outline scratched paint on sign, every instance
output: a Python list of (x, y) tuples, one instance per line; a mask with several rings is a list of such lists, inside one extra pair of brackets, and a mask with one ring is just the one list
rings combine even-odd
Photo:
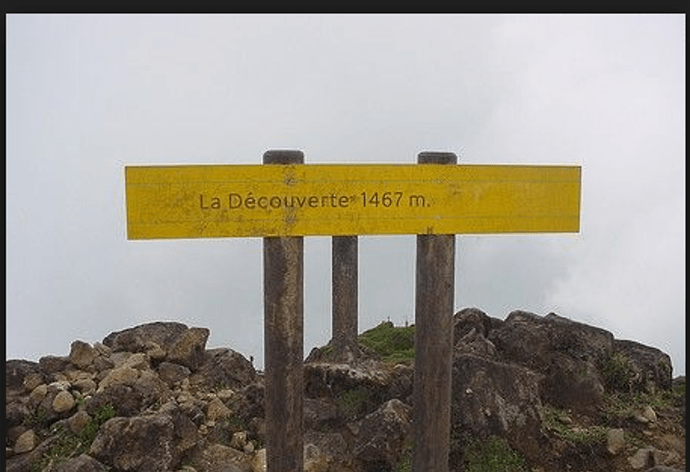
[(580, 223), (580, 192), (581, 168), (576, 166), (386, 164), (380, 165), (220, 165), (126, 166), (125, 171), (128, 239), (137, 239), (297, 236), (322, 235), (459, 234), (548, 232), (578, 232)]

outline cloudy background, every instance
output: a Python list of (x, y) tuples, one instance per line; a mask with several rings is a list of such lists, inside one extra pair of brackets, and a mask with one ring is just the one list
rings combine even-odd
[[(171, 320), (212, 330), (207, 347), (231, 347), (263, 366), (262, 243), (261, 238), (127, 241), (123, 167), (142, 164), (260, 164), (266, 149), (301, 149), (307, 163), (415, 163), (419, 151), (454, 151), (462, 162), (477, 164), (557, 164), (582, 166), (581, 233), (575, 234), (487, 235), (457, 236), (455, 309), (473, 306), (503, 320), (514, 309), (557, 314), (611, 331), (616, 338), (635, 340), (661, 349), (672, 357), (675, 375), (685, 375), (685, 15), (196, 15), (7, 15), (6, 24), (6, 357), (36, 360), (45, 355), (68, 355), (73, 340), (100, 341), (111, 332), (153, 321)], [(360, 332), (389, 319), (398, 325), (414, 322), (415, 235), (359, 237)], [(305, 353), (331, 339), (330, 237), (305, 237)]]

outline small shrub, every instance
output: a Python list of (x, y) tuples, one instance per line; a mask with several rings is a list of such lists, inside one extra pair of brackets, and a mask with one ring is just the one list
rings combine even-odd
[(92, 417), (78, 434), (80, 440), (89, 447), (95, 438), (102, 424), (103, 424), (108, 420), (116, 416), (116, 410), (112, 405), (108, 404), (96, 410)]
[(32, 428), (40, 426), (46, 421), (47, 417), (47, 413), (45, 409), (40, 405), (36, 410), (31, 413), (24, 418), (23, 423), (26, 427)]
[(616, 352), (608, 352), (599, 358), (597, 366), (602, 377), (606, 388), (610, 391), (630, 391), (632, 382), (634, 378), (635, 374), (630, 364), (628, 359), (624, 354)]
[(336, 396), (335, 400), (338, 407), (348, 419), (355, 419), (361, 411), (365, 403), (369, 398), (369, 393), (366, 388), (359, 386), (359, 387), (345, 391)]
[(54, 442), (48, 450), (40, 459), (32, 464), (31, 469), (32, 472), (38, 472), (50, 469), (55, 465), (68, 459), (87, 452), (98, 433), (99, 429), (107, 420), (116, 416), (116, 409), (111, 405), (105, 405), (95, 411), (93, 415), (81, 431), (75, 434), (67, 430), (60, 424), (52, 430), (52, 434), (57, 437)]

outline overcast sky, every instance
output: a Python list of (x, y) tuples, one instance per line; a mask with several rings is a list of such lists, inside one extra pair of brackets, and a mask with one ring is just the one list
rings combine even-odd
[[(674, 375), (685, 375), (685, 224), (685, 15), (676, 15), (92, 15), (11, 15), (6, 16), (6, 358), (37, 360), (44, 355), (68, 355), (73, 340), (95, 343), (115, 331), (154, 321), (174, 321), (211, 329), (207, 348), (231, 347), (263, 366), (262, 240), (257, 238), (127, 241), (123, 167), (146, 164), (260, 164), (265, 150), (302, 149), (307, 163), (415, 163), (421, 151), (450, 151), (469, 164), (549, 164), (582, 166), (581, 230), (578, 234), (457, 235), (455, 308), (476, 307), (501, 320), (516, 308), (544, 315), (550, 312), (609, 330), (617, 339), (630, 339), (661, 349), (673, 358)], [(389, 319), (398, 325), (414, 322), (415, 235), (359, 237), (359, 329), (363, 331)], [(305, 354), (331, 339), (331, 238), (309, 237), (305, 239)]]

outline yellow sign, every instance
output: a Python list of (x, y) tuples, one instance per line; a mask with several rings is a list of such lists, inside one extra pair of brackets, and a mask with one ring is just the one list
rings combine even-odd
[(442, 234), (552, 232), (578, 232), (580, 220), (580, 192), (581, 168), (576, 166), (392, 164), (376, 165), (289, 165), (250, 165), (129, 166), (125, 168), (128, 239), (246, 237), (329, 235)]

